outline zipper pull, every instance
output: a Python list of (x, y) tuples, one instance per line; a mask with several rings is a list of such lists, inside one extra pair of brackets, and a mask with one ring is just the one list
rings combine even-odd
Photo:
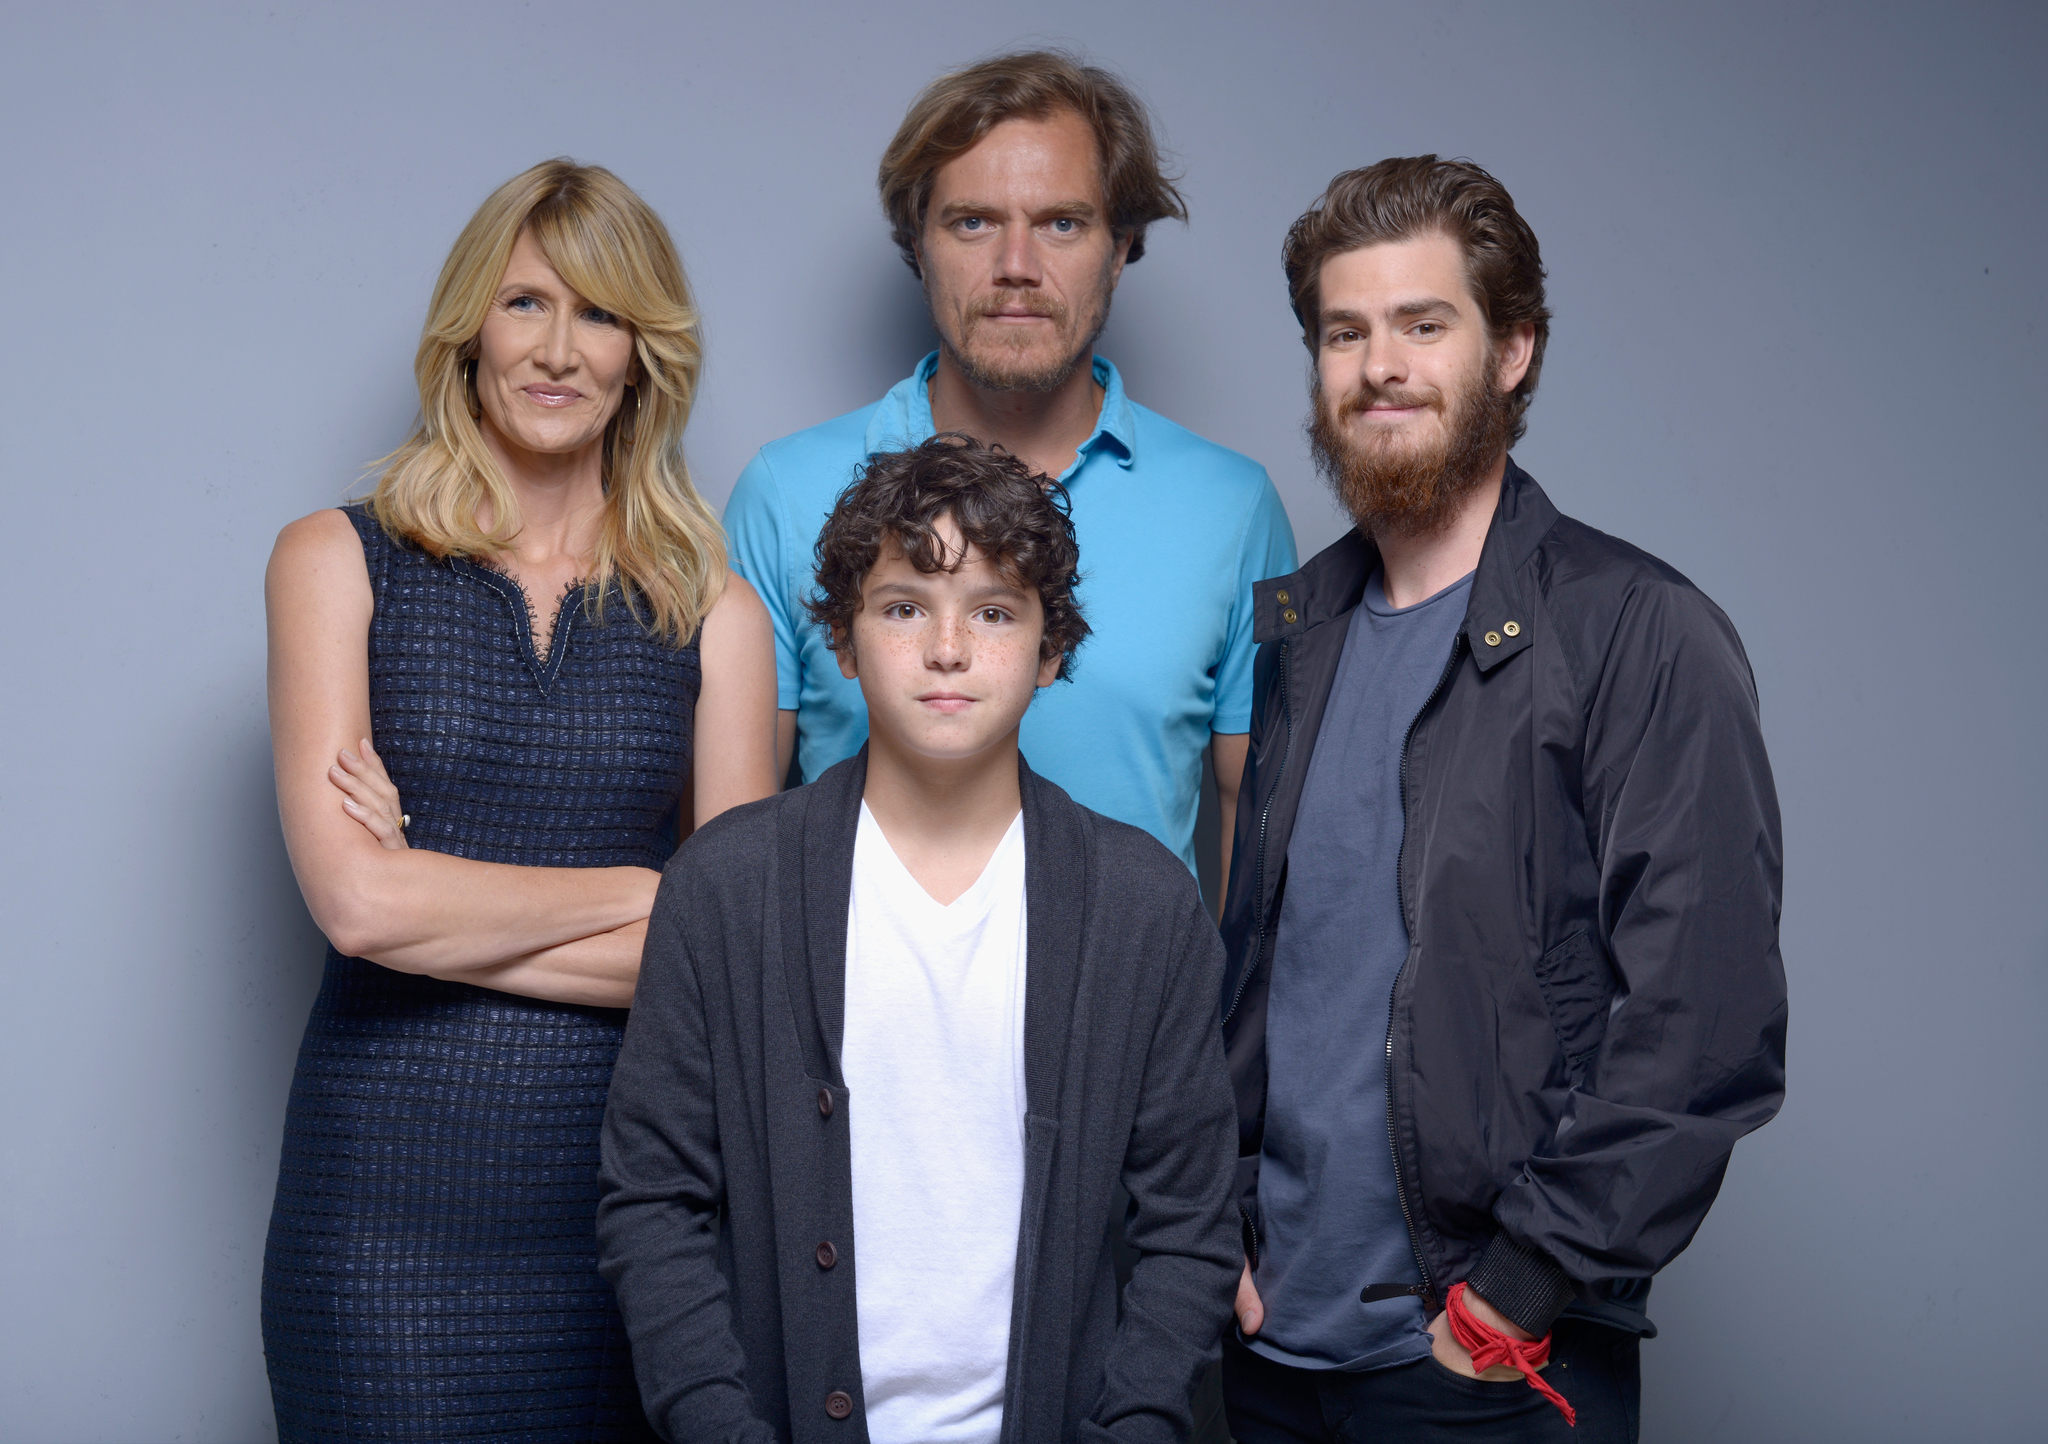
[(1368, 1286), (1361, 1291), (1360, 1298), (1361, 1303), (1372, 1303), (1411, 1296), (1421, 1301), (1432, 1314), (1441, 1311), (1441, 1306), (1427, 1285), (1422, 1283), (1383, 1283)]

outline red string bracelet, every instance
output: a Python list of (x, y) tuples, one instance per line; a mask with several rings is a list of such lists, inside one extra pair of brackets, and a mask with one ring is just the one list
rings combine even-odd
[(1548, 1362), (1550, 1351), (1550, 1334), (1529, 1342), (1514, 1340), (1480, 1321), (1466, 1309), (1463, 1298), (1467, 1285), (1461, 1282), (1452, 1286), (1446, 1297), (1446, 1311), (1453, 1336), (1470, 1354), (1475, 1371), (1481, 1372), (1498, 1364), (1506, 1364), (1519, 1370), (1533, 1387), (1558, 1408), (1572, 1428), (1576, 1425), (1575, 1409), (1537, 1372)]

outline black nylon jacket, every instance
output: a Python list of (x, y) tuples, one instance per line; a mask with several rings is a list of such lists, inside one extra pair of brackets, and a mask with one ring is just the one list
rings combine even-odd
[[(1411, 944), (1394, 989), (1388, 1038), (1389, 1144), (1427, 1300), (1462, 1279), (1519, 1325), (1541, 1335), (1564, 1308), (1645, 1334), (1648, 1279), (1688, 1245), (1718, 1191), (1735, 1139), (1770, 1119), (1783, 1101), (1786, 992), (1777, 938), (1782, 874), (1779, 816), (1749, 664), (1728, 617), (1677, 572), (1634, 547), (1561, 515), (1530, 476), (1510, 461), (1459, 633), (1436, 689), (1411, 726), (1401, 769), (1405, 823), (1398, 886)], [(1267, 990), (1290, 848), (1315, 845), (1293, 825), (1350, 620), (1379, 556), (1355, 530), (1291, 575), (1255, 587), (1257, 653), (1251, 743), (1239, 797), (1226, 911), (1223, 1028), (1239, 1113), (1239, 1188), (1250, 1251), (1258, 1249), (1257, 1172), (1265, 1106)]]

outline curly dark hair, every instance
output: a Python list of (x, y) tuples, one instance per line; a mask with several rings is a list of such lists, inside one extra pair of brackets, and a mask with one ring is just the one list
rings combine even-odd
[(1319, 285), (1323, 263), (1335, 254), (1442, 231), (1464, 250), (1469, 282), (1496, 341), (1526, 323), (1535, 328), (1531, 362), (1511, 397), (1510, 445), (1520, 441), (1526, 430), (1526, 414), (1540, 378), (1550, 327), (1539, 243), (1506, 190), (1494, 177), (1468, 160), (1443, 160), (1432, 154), (1390, 159), (1337, 175), (1313, 207), (1295, 222), (1285, 241), (1283, 261), (1292, 306), (1312, 355), (1315, 351), (1320, 309)]
[(950, 515), (964, 542), (982, 552), (1011, 582), (1037, 592), (1045, 614), (1040, 659), (1060, 656), (1059, 680), (1071, 678), (1076, 650), (1091, 631), (1073, 591), (1079, 582), (1078, 551), (1066, 490), (999, 446), (985, 446), (959, 433), (942, 433), (913, 448), (873, 456), (858, 478), (839, 495), (815, 545), (817, 591), (803, 603), (812, 620), (827, 629), (833, 650), (850, 645), (853, 619), (861, 608), (864, 585), (887, 539), (893, 538), (916, 570), (928, 574), (952, 568), (937, 528), (939, 520)]

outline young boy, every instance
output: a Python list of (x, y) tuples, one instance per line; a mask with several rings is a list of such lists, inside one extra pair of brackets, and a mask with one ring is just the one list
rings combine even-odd
[[(725, 814), (692, 837), (671, 861), (658, 899), (604, 1129), (599, 1253), (622, 1306), (648, 1417), (669, 1440), (727, 1444), (1019, 1444), (1079, 1439), (1185, 1440), (1196, 1374), (1217, 1353), (1242, 1257), (1232, 1189), (1235, 1116), (1216, 1023), (1222, 950), (1187, 870), (1148, 834), (1083, 809), (1023, 763), (1017, 730), (1036, 691), (1067, 677), (1087, 628), (1073, 597), (1078, 549), (1058, 491), (1006, 453), (943, 436), (875, 459), (839, 499), (818, 540), (815, 617), (869, 709), (869, 745), (807, 786)], [(1139, 1256), (1120, 1299), (1102, 1222), (1120, 1180), (1133, 1200), (1124, 1232)]]

